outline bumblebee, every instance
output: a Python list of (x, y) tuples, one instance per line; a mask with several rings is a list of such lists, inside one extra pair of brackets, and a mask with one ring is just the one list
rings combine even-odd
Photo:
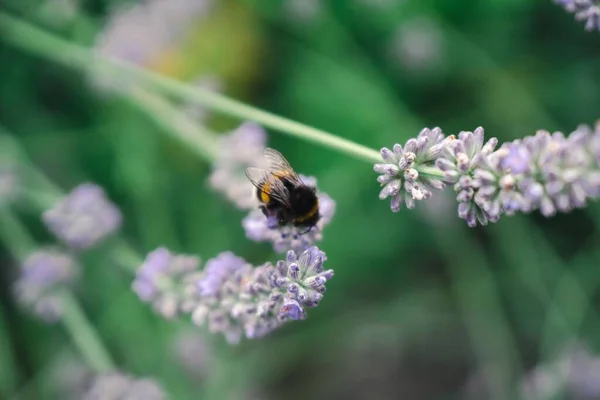
[(296, 173), (282, 154), (274, 149), (266, 148), (264, 154), (267, 164), (266, 170), (258, 168), (246, 168), (246, 175), (255, 188), (255, 195), (261, 204), (259, 207), (267, 219), (267, 225), (271, 230), (285, 225), (292, 224), (297, 227), (307, 227), (305, 233), (311, 230), (317, 223), (321, 216), (319, 212), (319, 203), (315, 188), (306, 185)]

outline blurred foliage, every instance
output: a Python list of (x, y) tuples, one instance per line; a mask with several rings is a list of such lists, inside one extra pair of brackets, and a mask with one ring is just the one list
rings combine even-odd
[[(600, 206), (545, 220), (538, 215), (506, 217), (493, 226), (468, 230), (443, 198), (436, 208), (424, 205), (392, 215), (387, 204), (377, 199), (378, 190), (371, 166), (318, 146), (273, 133), (268, 143), (283, 152), (298, 171), (318, 177), (320, 187), (337, 201), (337, 214), (320, 244), (336, 274), (321, 305), (305, 321), (291, 324), (268, 337), (229, 348), (222, 339), (201, 332), (218, 359), (203, 380), (186, 374), (174, 354), (173, 341), (190, 323), (162, 321), (130, 291), (131, 274), (106, 259), (102, 248), (84, 255), (85, 275), (76, 292), (85, 310), (122, 371), (158, 378), (174, 399), (315, 398), (458, 399), (470, 374), (481, 369), (495, 371), (494, 389), (508, 400), (524, 369), (557, 352), (574, 331), (600, 352), (598, 309)], [(223, 81), (224, 93), (253, 105), (377, 149), (415, 136), (423, 126), (439, 126), (449, 134), (481, 126), (502, 142), (534, 133), (538, 129), (569, 131), (600, 117), (600, 34), (584, 32), (583, 27), (550, 1), (467, 1), (323, 0), (310, 17), (294, 14), (286, 2), (271, 0), (223, 0), (208, 14), (199, 19), (185, 39), (159, 52), (147, 67), (190, 82), (201, 75), (217, 76)], [(211, 166), (170, 137), (145, 113), (125, 99), (96, 90), (84, 74), (29, 55), (3, 43), (0, 30), (0, 126), (16, 137), (34, 164), (65, 191), (88, 179), (102, 185), (125, 214), (123, 236), (144, 254), (161, 245), (208, 259), (228, 249), (256, 264), (277, 258), (267, 247), (246, 240), (239, 220), (244, 216), (211, 190), (205, 182)], [(48, 384), (56, 358), (73, 349), (61, 328), (40, 323), (15, 305), (9, 290), (17, 268), (4, 251), (0, 276), (0, 398), (55, 398), (57, 389)], [(106, 22), (109, 11), (122, 1), (98, 0), (78, 1), (74, 16), (64, 16), (52, 0), (4, 0), (0, 10), (23, 17), (69, 40), (91, 46)], [(15, 205), (39, 242), (52, 241), (39, 222), (40, 211), (25, 201)], [(240, 121), (213, 114), (206, 124), (216, 131), (228, 131)]]

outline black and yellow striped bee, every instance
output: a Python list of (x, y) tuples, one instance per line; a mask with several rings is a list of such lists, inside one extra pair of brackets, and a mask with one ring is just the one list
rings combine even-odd
[(290, 223), (298, 227), (306, 227), (308, 232), (319, 220), (321, 216), (319, 212), (319, 203), (315, 188), (306, 185), (293, 169), (281, 153), (268, 147), (264, 153), (267, 164), (266, 170), (258, 168), (246, 168), (246, 175), (256, 189), (255, 195), (261, 204), (260, 208), (267, 219), (267, 224), (270, 230)]

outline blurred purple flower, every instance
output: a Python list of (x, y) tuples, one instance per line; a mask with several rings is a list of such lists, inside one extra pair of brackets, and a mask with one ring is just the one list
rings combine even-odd
[(194, 379), (196, 381), (206, 378), (210, 370), (216, 367), (217, 360), (213, 355), (209, 344), (200, 332), (191, 329), (184, 331), (177, 335), (173, 343), (174, 353), (181, 364)]
[(102, 188), (92, 183), (85, 183), (77, 187), (57, 204), (52, 208), (43, 213), (42, 219), (50, 231), (69, 246), (77, 250), (83, 250), (93, 247), (120, 228), (122, 218), (120, 210), (108, 200)]
[(406, 70), (412, 73), (421, 73), (428, 71), (436, 70), (443, 65), (442, 61), (444, 57), (445, 46), (443, 33), (435, 21), (430, 18), (424, 17), (417, 17), (399, 24), (390, 41), (388, 51), (393, 62), (399, 64)]
[(56, 393), (56, 397), (66, 400), (80, 400), (87, 389), (94, 373), (81, 357), (70, 351), (66, 351), (53, 358), (50, 370), (50, 375), (47, 380), (50, 382), (53, 393)]
[(266, 141), (266, 134), (262, 127), (252, 122), (245, 122), (229, 134), (221, 137), (219, 157), (213, 164), (209, 182), (212, 188), (223, 195), (240, 209), (252, 209), (258, 206), (258, 202), (253, 193), (254, 187), (245, 175), (246, 168), (251, 166), (264, 167), (264, 152)]
[(32, 310), (47, 322), (55, 322), (59, 320), (62, 314), (62, 305), (59, 296), (56, 295), (56, 291), (71, 284), (76, 276), (78, 271), (75, 260), (69, 255), (55, 248), (49, 248), (36, 251), (26, 258), (23, 263), (20, 278), (15, 282), (14, 293), (18, 302)]
[[(223, 333), (228, 342), (233, 344), (239, 342), (243, 334), (250, 339), (259, 338), (271, 332), (287, 321), (306, 318), (306, 308), (317, 307), (325, 291), (325, 283), (333, 277), (333, 270), (323, 270), (323, 263), (326, 259), (326, 255), (315, 246), (303, 252), (299, 257), (294, 251), (289, 251), (285, 261), (280, 261), (274, 266), (270, 263), (254, 268), (228, 256), (225, 261), (221, 256), (218, 270), (226, 272), (217, 274), (216, 270), (208, 271), (206, 279), (211, 282), (211, 290), (199, 291), (196, 308), (193, 313), (192, 317), (195, 324), (202, 325), (207, 322), (210, 331)], [(212, 290), (217, 282), (220, 284), (217, 290)], [(218, 279), (213, 278), (216, 274)]]
[(135, 280), (132, 284), (132, 289), (142, 301), (153, 304), (154, 310), (166, 318), (173, 318), (181, 311), (188, 311), (191, 306), (189, 302), (195, 279), (201, 274), (198, 270), (201, 261), (198, 257), (186, 255), (174, 255), (165, 248), (158, 248), (149, 254), (137, 271)]
[(118, 372), (112, 372), (96, 376), (89, 389), (83, 396), (83, 400), (138, 400), (142, 399), (147, 400), (165, 400), (167, 397), (156, 381), (146, 378), (136, 379)]
[[(261, 242), (271, 242), (275, 251), (282, 254), (288, 250), (302, 251), (313, 245), (322, 239), (323, 236), (322, 231), (331, 221), (335, 212), (336, 205), (334, 200), (326, 194), (321, 192), (317, 192), (317, 196), (319, 201), (319, 211), (321, 217), (317, 224), (306, 233), (307, 227), (297, 227), (291, 224), (273, 229), (269, 228), (267, 219), (259, 209), (252, 210), (242, 221), (242, 225), (248, 238), (254, 241)], [(312, 187), (316, 187), (316, 179), (313, 177), (300, 176), (305, 184)]]
[[(103, 30), (97, 37), (95, 48), (96, 52), (103, 57), (148, 67), (158, 59), (162, 53), (180, 40), (188, 33), (194, 22), (208, 13), (213, 4), (213, 0), (150, 0), (129, 6), (120, 6), (113, 10)], [(121, 90), (130, 88), (130, 81), (128, 77), (107, 76), (92, 70), (93, 78), (97, 86), (104, 89)]]
[(322, 7), (321, 0), (284, 0), (285, 10), (290, 17), (293, 21), (302, 23), (311, 22), (318, 18), (322, 11)]
[(578, 21), (585, 21), (585, 29), (588, 31), (597, 30), (600, 32), (600, 0), (555, 0), (555, 2), (563, 7), (567, 12), (575, 14), (575, 19)]
[(594, 400), (600, 398), (600, 358), (590, 355), (589, 351), (584, 345), (577, 343), (572, 343), (565, 348), (560, 356), (555, 361), (537, 366), (524, 377), (521, 387), (521, 392), (524, 400), (550, 400), (562, 394), (567, 394), (569, 399), (578, 400)]

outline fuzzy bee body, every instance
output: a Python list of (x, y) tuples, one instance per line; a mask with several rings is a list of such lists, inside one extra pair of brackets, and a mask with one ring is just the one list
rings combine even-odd
[(269, 228), (273, 228), (289, 224), (310, 229), (320, 220), (318, 199), (315, 188), (307, 186), (296, 173), (282, 154), (273, 149), (267, 148), (264, 155), (269, 165), (266, 170), (255, 168), (248, 168), (245, 173), (255, 188), (255, 196), (261, 204), (260, 208), (266, 217)]

